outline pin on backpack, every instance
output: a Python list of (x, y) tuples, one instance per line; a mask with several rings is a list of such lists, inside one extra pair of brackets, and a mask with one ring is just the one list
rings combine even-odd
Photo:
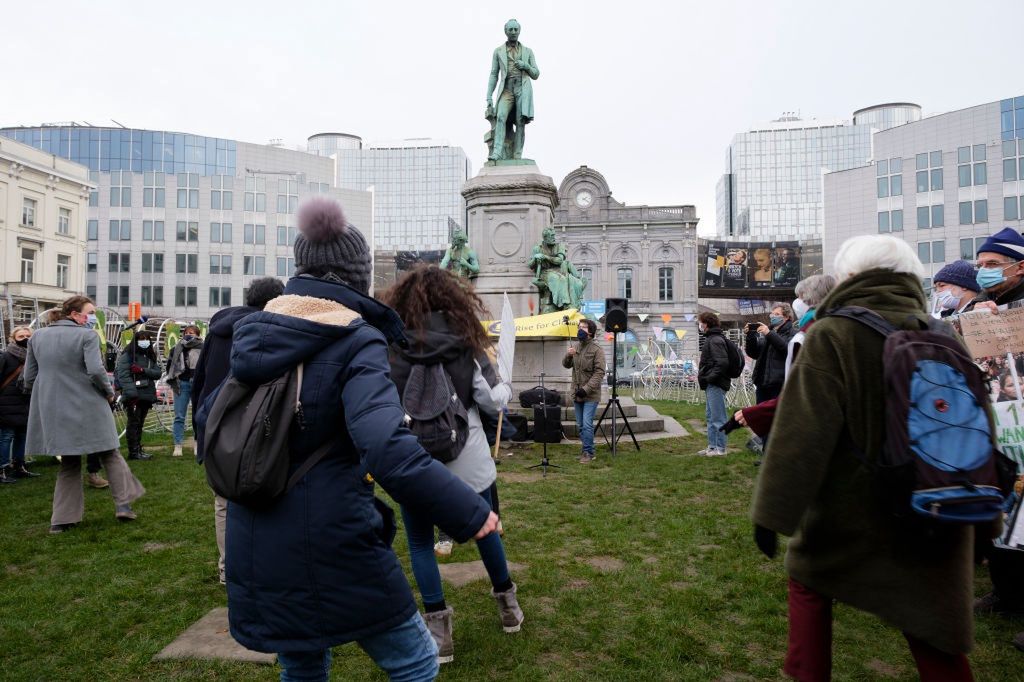
[(940, 522), (970, 524), (989, 522), (999, 518), (1011, 489), (1016, 466), (995, 447), (989, 410), (989, 395), (980, 371), (944, 322), (932, 319), (918, 321), (917, 329), (900, 329), (869, 309), (850, 306), (828, 311), (827, 316), (848, 318), (868, 327), (885, 338), (882, 361), (885, 390), (885, 434), (881, 452), (873, 460), (861, 451), (857, 456), (873, 473), (879, 490), (890, 509), (899, 516), (910, 514)]

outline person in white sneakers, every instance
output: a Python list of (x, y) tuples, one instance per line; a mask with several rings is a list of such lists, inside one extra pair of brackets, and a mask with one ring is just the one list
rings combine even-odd
[(200, 329), (195, 325), (188, 325), (184, 327), (181, 339), (172, 349), (169, 354), (166, 367), (166, 380), (174, 395), (174, 417), (172, 429), (174, 445), (173, 457), (181, 457), (185, 430), (187, 413), (192, 391), (192, 382), (201, 353), (203, 342), (200, 336)]
[(705, 338), (700, 357), (698, 369), (698, 385), (706, 393), (707, 447), (696, 454), (703, 456), (725, 456), (726, 444), (726, 434), (720, 430), (728, 419), (726, 407), (726, 395), (730, 387), (728, 341), (723, 334), (718, 316), (709, 312), (703, 312), (698, 317), (698, 329)]

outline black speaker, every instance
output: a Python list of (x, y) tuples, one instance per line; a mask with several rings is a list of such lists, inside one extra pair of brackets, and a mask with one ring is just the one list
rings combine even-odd
[(605, 328), (605, 332), (621, 333), (626, 331), (628, 324), (628, 300), (624, 298), (606, 298)]
[(534, 417), (534, 428), (532, 434), (532, 440), (537, 443), (559, 443), (564, 437), (561, 420), (562, 407), (553, 405), (549, 405), (544, 407), (538, 406), (533, 407)]

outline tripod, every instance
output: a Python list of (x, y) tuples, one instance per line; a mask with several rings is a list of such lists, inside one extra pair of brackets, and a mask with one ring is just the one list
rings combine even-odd
[[(542, 474), (545, 478), (549, 467), (557, 469), (562, 467), (550, 463), (548, 456), (548, 446), (547, 437), (543, 438), (543, 452), (541, 462), (537, 464), (526, 467), (527, 469), (542, 468)], [(541, 407), (541, 413), (544, 418), (544, 424), (547, 425), (546, 394), (544, 383), (546, 372), (541, 372), (539, 375), (541, 390), (541, 402), (537, 407)], [(535, 432), (539, 426), (535, 411), (534, 427)]]
[(620, 416), (638, 452), (640, 451), (640, 446), (624, 412), (617, 394), (617, 340), (618, 334), (614, 332), (613, 339), (612, 395), (598, 421), (596, 429), (600, 429), (607, 443), (609, 438), (602, 428), (602, 424), (610, 409), (611, 411), (612, 436), (610, 441), (612, 456), (615, 457), (617, 453), (617, 443), (622, 434), (617, 427), (616, 421), (617, 415)]

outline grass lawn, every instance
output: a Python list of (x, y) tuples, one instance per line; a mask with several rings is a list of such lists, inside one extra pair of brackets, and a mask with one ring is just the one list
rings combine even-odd
[[(503, 635), (486, 581), (445, 592), (455, 611), (456, 662), (442, 668), (441, 680), (779, 680), (786, 639), (785, 576), (780, 558), (770, 562), (754, 549), (747, 513), (756, 471), (753, 455), (741, 450), (724, 458), (695, 458), (705, 442), (698, 432), (685, 439), (644, 442), (640, 454), (624, 446), (614, 463), (602, 446), (595, 464), (578, 465), (573, 447), (551, 446), (552, 461), (565, 467), (543, 479), (523, 467), (539, 460), (540, 447), (518, 450), (499, 464), (501, 506), (508, 557), (528, 567), (515, 575), (526, 620), (521, 634)], [(227, 603), (217, 580), (211, 494), (192, 458), (170, 459), (169, 439), (153, 441), (158, 458), (131, 465), (149, 491), (135, 506), (140, 520), (129, 524), (116, 523), (108, 491), (86, 490), (86, 519), (79, 528), (59, 536), (47, 535), (55, 467), (36, 462), (41, 478), (1, 488), (0, 555), (5, 583), (0, 593), (0, 680), (278, 679), (276, 667), (199, 662), (153, 663), (150, 658), (211, 608)], [(902, 635), (873, 617), (839, 605), (835, 613), (834, 671), (836, 680), (917, 679)], [(1020, 680), (1024, 657), (1008, 643), (1024, 621), (988, 616), (977, 621), (977, 649), (971, 657), (977, 680)], [(357, 646), (335, 649), (334, 679), (384, 680)], [(703, 406), (654, 403), (693, 431), (687, 420), (703, 419)], [(479, 559), (472, 545), (456, 547), (451, 562)], [(408, 570), (403, 533), (395, 544)], [(976, 583), (979, 595), (989, 588), (984, 570)], [(735, 432), (729, 444), (741, 448), (746, 435)]]

